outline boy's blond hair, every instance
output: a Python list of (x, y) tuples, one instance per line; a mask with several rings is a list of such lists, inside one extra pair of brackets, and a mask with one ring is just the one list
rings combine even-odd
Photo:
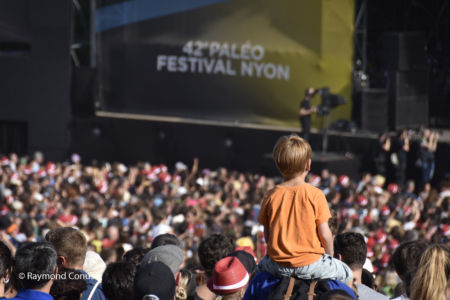
[(283, 176), (287, 178), (291, 178), (297, 175), (299, 175), (306, 171), (307, 162), (310, 160), (312, 153), (311, 147), (307, 141), (297, 135), (293, 134), (289, 136), (282, 136), (277, 142), (274, 147), (273, 156), (276, 166)]

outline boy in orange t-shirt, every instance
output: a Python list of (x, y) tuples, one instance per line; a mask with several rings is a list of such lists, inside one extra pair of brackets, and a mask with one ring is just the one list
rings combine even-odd
[(352, 271), (345, 263), (333, 258), (333, 240), (328, 221), (331, 217), (330, 211), (325, 197), (322, 191), (306, 183), (305, 178), (310, 169), (312, 150), (307, 141), (296, 135), (282, 136), (275, 145), (273, 153), (275, 164), (286, 180), (266, 193), (257, 219), (264, 227), (264, 232), (268, 248), (268, 256), (264, 257), (259, 264), (258, 268), (278, 276), (292, 276), (303, 279), (327, 278), (340, 280), (346, 283), (352, 276)]

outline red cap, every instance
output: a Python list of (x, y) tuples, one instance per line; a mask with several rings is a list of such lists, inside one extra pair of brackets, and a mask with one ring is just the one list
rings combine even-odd
[(219, 295), (224, 295), (233, 293), (240, 290), (248, 284), (249, 280), (249, 275), (246, 270), (244, 266), (237, 257), (228, 256), (222, 259), (217, 262), (214, 268), (211, 280), (207, 284), (208, 288), (213, 292)]
[(339, 178), (339, 183), (342, 185), (347, 185), (350, 181), (349, 177), (346, 175), (341, 175)]
[(386, 241), (387, 237), (386, 232), (385, 234), (382, 230), (378, 230), (375, 234), (375, 238), (378, 243), (384, 243)]
[(52, 174), (56, 171), (56, 165), (52, 162), (47, 162), (46, 167), (46, 169), (45, 167), (47, 173), (51, 175)]
[(441, 233), (445, 236), (449, 236), (450, 234), (450, 228), (448, 224), (441, 224), (440, 227)]
[(370, 248), (374, 246), (376, 242), (374, 238), (373, 237), (369, 237), (367, 241), (367, 245), (368, 249), (370, 246)]
[(389, 248), (393, 250), (394, 250), (399, 246), (399, 242), (396, 239), (392, 238), (389, 242)]
[(392, 184), (389, 184), (387, 188), (388, 188), (388, 189), (392, 194), (396, 194), (399, 190), (399, 186), (395, 183), (390, 183)]
[(387, 267), (388, 263), (389, 263), (390, 257), (389, 253), (384, 253), (380, 260), (383, 267)]
[(43, 178), (47, 176), (47, 174), (45, 170), (44, 169), (40, 169), (37, 173), (37, 174), (39, 178)]
[(4, 156), (0, 158), (1, 165), (4, 166), (8, 165), (9, 164), (9, 160), (8, 157)]
[(364, 223), (368, 224), (372, 222), (372, 219), (370, 215), (367, 215), (364, 219)]
[(167, 173), (160, 173), (159, 176), (159, 180), (164, 182), (167, 183), (171, 181), (171, 176)]
[(385, 216), (388, 216), (390, 213), (391, 212), (389, 207), (388, 205), (384, 205), (381, 209), (381, 214)]
[(366, 197), (363, 195), (359, 195), (357, 199), (357, 200), (359, 204), (360, 205), (362, 206), (366, 206), (368, 203), (368, 201), (367, 197)]

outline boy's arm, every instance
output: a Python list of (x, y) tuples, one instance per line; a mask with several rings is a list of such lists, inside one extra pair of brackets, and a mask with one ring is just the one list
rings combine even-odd
[(321, 241), (324, 247), (325, 247), (326, 253), (333, 257), (334, 253), (333, 244), (333, 240), (331, 231), (329, 227), (328, 222), (319, 225), (318, 230), (319, 228), (319, 235), (321, 239)]

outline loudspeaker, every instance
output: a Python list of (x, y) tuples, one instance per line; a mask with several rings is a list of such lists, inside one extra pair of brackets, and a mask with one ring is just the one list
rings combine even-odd
[(388, 86), (391, 95), (397, 98), (412, 97), (426, 97), (428, 93), (428, 73), (425, 71), (389, 71), (389, 77)]
[(383, 132), (387, 131), (388, 127), (388, 93), (386, 89), (369, 89), (362, 91), (361, 100), (361, 129), (378, 132)]
[(387, 33), (383, 35), (381, 39), (382, 59), (382, 63), (385, 67), (386, 70), (397, 70), (401, 71), (416, 70), (426, 70), (426, 54), (425, 50), (426, 44), (425, 32), (407, 32), (399, 33), (393, 32), (395, 33)]
[(389, 127), (393, 130), (408, 127), (417, 127), (427, 124), (429, 111), (428, 104), (428, 73), (425, 71), (391, 71), (389, 74), (389, 80), (388, 84), (389, 92)]
[(428, 114), (429, 110), (427, 97), (412, 97), (410, 98), (404, 98), (395, 102), (394, 109), (395, 118), (393, 118), (391, 124), (391, 128), (396, 129), (404, 128), (409, 127), (418, 127), (424, 125), (428, 123)]

